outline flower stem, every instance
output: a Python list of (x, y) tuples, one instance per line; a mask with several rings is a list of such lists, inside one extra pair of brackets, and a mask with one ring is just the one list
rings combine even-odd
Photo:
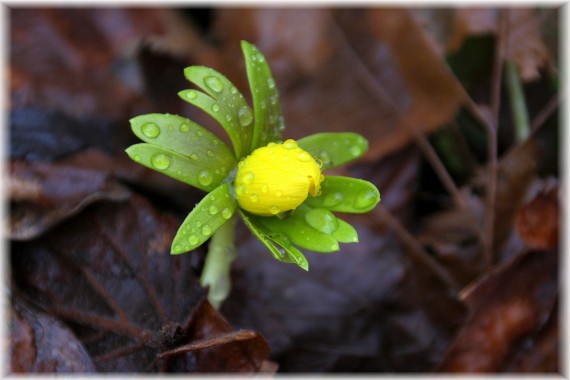
[(201, 285), (209, 288), (207, 297), (209, 301), (217, 310), (230, 293), (231, 285), (230, 272), (231, 264), (236, 256), (236, 248), (234, 242), (236, 219), (235, 214), (231, 219), (219, 228), (213, 235), (210, 241), (205, 263), (200, 280)]
[(522, 82), (515, 64), (511, 62), (506, 62), (506, 77), (511, 106), (514, 118), (515, 134), (516, 140), (519, 142), (523, 141), (530, 135), (530, 126)]

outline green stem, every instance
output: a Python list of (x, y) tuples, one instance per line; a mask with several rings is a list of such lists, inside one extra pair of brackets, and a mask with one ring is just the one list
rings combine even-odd
[(209, 287), (207, 297), (210, 302), (217, 310), (230, 293), (231, 285), (230, 272), (231, 264), (236, 256), (236, 250), (234, 242), (236, 218), (235, 213), (234, 216), (218, 229), (211, 238), (205, 263), (200, 280), (201, 285), (205, 287)]
[(530, 127), (524, 94), (523, 88), (516, 65), (512, 62), (506, 62), (506, 78), (510, 101), (515, 127), (515, 137), (518, 142), (524, 141), (530, 135)]

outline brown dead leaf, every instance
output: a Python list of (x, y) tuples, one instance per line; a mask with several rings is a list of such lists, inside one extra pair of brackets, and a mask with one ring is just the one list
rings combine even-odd
[(558, 186), (551, 185), (540, 192), (527, 204), (520, 209), (517, 215), (516, 224), (517, 231), (525, 243), (532, 249), (556, 249), (559, 243), (559, 213)]
[(15, 373), (52, 373), (95, 372), (95, 366), (82, 344), (68, 328), (55, 318), (35, 309), (16, 296), (13, 300), (10, 311), (10, 361), (8, 371)]
[[(298, 138), (313, 133), (328, 131), (355, 131), (365, 136), (370, 142), (369, 158), (383, 156), (400, 148), (411, 141), (410, 127), (423, 132), (432, 131), (451, 118), (461, 103), (463, 95), (461, 87), (408, 11), (403, 9), (343, 9), (339, 10), (304, 8), (300, 9), (222, 9), (216, 12), (216, 34), (225, 48), (229, 78), (240, 78), (239, 87), (246, 88), (242, 65), (234, 64), (242, 60), (238, 41), (245, 39), (257, 45), (267, 57), (281, 92), (281, 99), (288, 128), (286, 132), (287, 137)], [(278, 28), (288, 32), (269, 34)]]
[(481, 8), (457, 8), (455, 13), (453, 30), (449, 38), (447, 47), (448, 51), (457, 50), (468, 35), (491, 34), (497, 34), (500, 14), (503, 11), (507, 18), (507, 29), (508, 37), (506, 45), (505, 58), (517, 65), (522, 79), (528, 82), (537, 79), (540, 75), (539, 70), (545, 66), (549, 60), (548, 51), (541, 36), (539, 20), (536, 9), (522, 7), (503, 9)]
[[(511, 367), (511, 361), (519, 351), (526, 351), (528, 346), (532, 347), (533, 342), (556, 310), (558, 287), (558, 254), (554, 251), (531, 251), (494, 270), (491, 274), (464, 292), (463, 298), (469, 307), (471, 316), (449, 349), (436, 371), (441, 372), (464, 373), (488, 373), (501, 372), (507, 369), (517, 370)], [(551, 334), (546, 337), (556, 340), (556, 334)], [(550, 371), (558, 371), (555, 367)], [(525, 370), (521, 367), (518, 371)]]
[[(116, 204), (103, 203), (95, 207), (91, 207), (51, 231), (45, 237), (29, 242), (12, 244), (13, 278), (19, 291), (68, 324), (84, 345), (99, 371), (106, 372), (123, 372), (174, 371), (195, 372), (203, 370), (215, 370), (221, 362), (224, 370), (230, 372), (253, 372), (262, 368), (263, 361), (267, 359), (268, 351), (262, 337), (255, 334), (248, 339), (238, 339), (234, 341), (214, 340), (224, 334), (232, 332), (231, 328), (216, 311), (203, 305), (205, 290), (200, 286), (196, 274), (202, 256), (200, 250), (187, 255), (173, 256), (169, 254), (170, 246), (178, 221), (160, 214), (143, 198), (131, 197), (128, 202)], [(182, 346), (213, 339), (210, 345), (197, 348), (184, 354), (163, 358), (159, 354)]]
[(26, 161), (12, 161), (10, 165), (10, 175), (7, 188), (11, 206), (9, 229), (9, 238), (16, 240), (27, 240), (37, 237), (50, 228), (77, 213), (88, 205), (101, 200), (120, 201), (127, 199), (130, 195), (130, 191), (115, 181), (107, 171), (84, 168), (79, 168), (65, 164), (40, 162), (30, 163)]

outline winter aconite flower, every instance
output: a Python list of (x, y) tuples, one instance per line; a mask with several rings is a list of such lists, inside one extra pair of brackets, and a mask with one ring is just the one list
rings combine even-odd
[(270, 143), (266, 146), (257, 149), (250, 155), (238, 164), (238, 168), (235, 180), (235, 191), (237, 203), (242, 209), (257, 215), (268, 216), (295, 209), (310, 196), (317, 196), (320, 190), (320, 184), (324, 179), (319, 165), (309, 153), (300, 148), (294, 140), (290, 139), (282, 143)]
[[(171, 250), (173, 254), (179, 254), (196, 249), (214, 235), (208, 255), (217, 251), (224, 251), (221, 246), (234, 243), (216, 238), (216, 233), (222, 231), (238, 213), (251, 232), (264, 244), (275, 258), (284, 262), (294, 263), (308, 271), (308, 262), (298, 247), (319, 252), (331, 252), (339, 249), (339, 243), (353, 243), (358, 241), (357, 233), (352, 226), (335, 216), (332, 212), (361, 213), (372, 210), (380, 200), (379, 192), (373, 184), (363, 180), (340, 176), (322, 175), (324, 171), (360, 157), (367, 150), (367, 141), (360, 135), (353, 133), (320, 133), (297, 140), (282, 140), (284, 123), (276, 85), (264, 56), (251, 44), (241, 41), (254, 108), (250, 108), (242, 94), (225, 76), (210, 68), (195, 66), (185, 68), (184, 75), (199, 88), (184, 90), (178, 94), (184, 100), (208, 113), (225, 129), (232, 143), (231, 148), (215, 135), (196, 123), (180, 116), (165, 114), (149, 114), (136, 117), (131, 120), (132, 131), (144, 142), (127, 148), (128, 155), (137, 162), (209, 193), (195, 207), (181, 225), (173, 241)], [(224, 298), (229, 287), (220, 285), (218, 300)], [(227, 281), (227, 277), (205, 281), (210, 285)], [(233, 232), (224, 235), (233, 239)]]

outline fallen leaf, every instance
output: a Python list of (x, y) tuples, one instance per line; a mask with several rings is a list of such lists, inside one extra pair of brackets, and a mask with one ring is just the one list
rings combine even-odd
[(95, 366), (82, 344), (68, 328), (55, 318), (32, 307), (24, 302), (17, 296), (13, 296), (10, 311), (10, 364), (8, 371), (14, 373), (56, 373), (95, 372)]
[[(201, 306), (206, 295), (195, 274), (201, 262), (200, 251), (176, 257), (170, 255), (170, 246), (178, 221), (160, 214), (144, 199), (134, 196), (125, 203), (100, 205), (88, 209), (52, 231), (45, 238), (25, 243), (15, 244), (12, 249), (14, 278), (19, 289), (40, 304), (48, 311), (68, 323), (83, 343), (99, 371), (108, 372), (183, 371), (193, 372), (217, 367), (200, 360), (201, 350), (164, 360), (159, 357), (161, 353), (192, 342), (196, 339), (209, 339), (219, 337), (220, 331), (217, 313)], [(227, 364), (226, 371), (255, 371), (266, 358), (267, 352), (256, 347), (263, 347), (263, 337), (233, 343), (219, 342), (203, 349), (210, 352), (203, 360), (224, 360)], [(203, 318), (203, 322), (196, 328), (198, 318)]]
[[(470, 318), (452, 344), (441, 363), (438, 365), (437, 372), (461, 373), (492, 373), (501, 372), (510, 367), (512, 356), (532, 345), (537, 333), (542, 329), (556, 309), (558, 290), (558, 255), (556, 251), (531, 251), (524, 255), (519, 256), (510, 262), (497, 268), (488, 276), (466, 290), (463, 297), (470, 310)], [(556, 340), (556, 334), (551, 334), (548, 338)]]

